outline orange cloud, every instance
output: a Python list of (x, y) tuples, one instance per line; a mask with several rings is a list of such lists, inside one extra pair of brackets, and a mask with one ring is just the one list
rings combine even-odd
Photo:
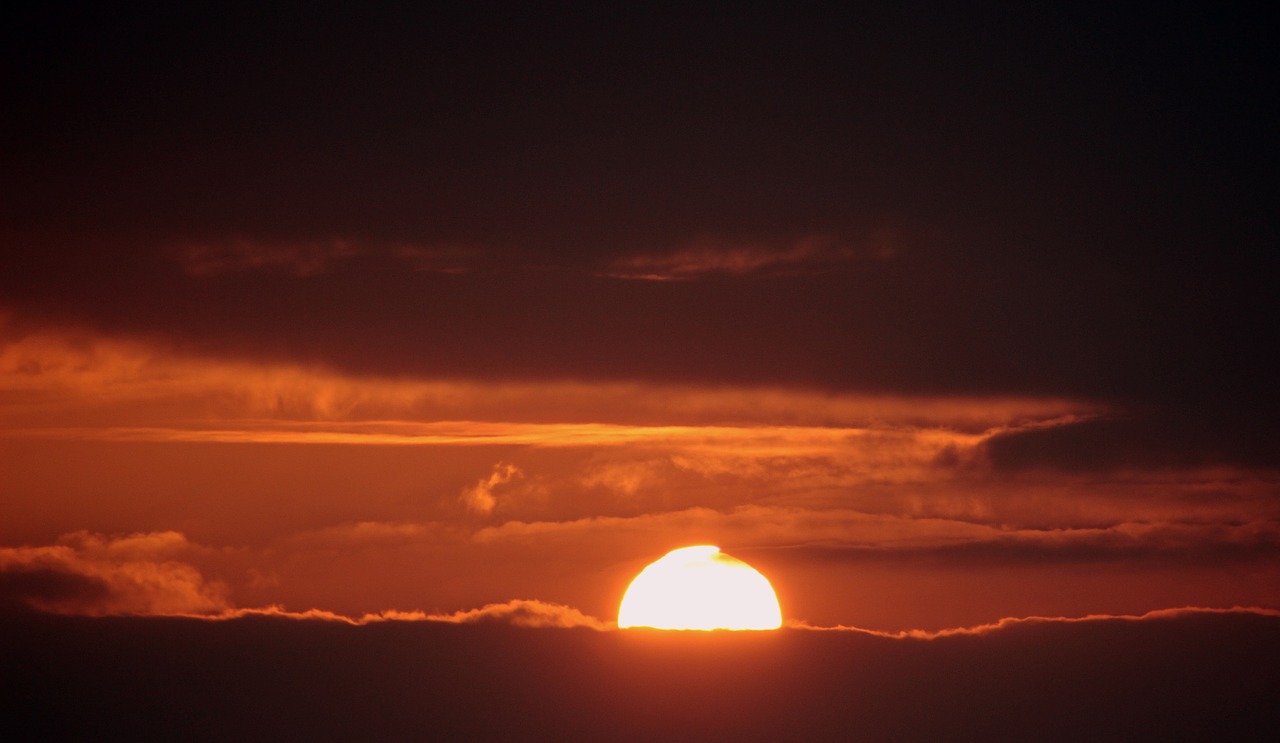
[(510, 464), (499, 463), (494, 466), (493, 472), (486, 478), (482, 478), (473, 486), (465, 490), (460, 497), (461, 501), (470, 512), (486, 515), (492, 513), (496, 504), (496, 499), (494, 491), (496, 487), (507, 483), (523, 474), (518, 468)]
[[(910, 478), (912, 472), (934, 468), (940, 456), (957, 448), (972, 449), (985, 437), (944, 431), (842, 429), (812, 427), (646, 426), (588, 423), (515, 423), (476, 421), (446, 421), (420, 422), (398, 421), (337, 422), (251, 421), (227, 421), (237, 427), (41, 427), (12, 432), (35, 438), (90, 439), (106, 441), (423, 446), (469, 445), (474, 446), (521, 446), (545, 448), (638, 446), (653, 449), (675, 449), (684, 453), (672, 459), (676, 467), (706, 475), (729, 473), (749, 474), (757, 459), (833, 458), (841, 461), (843, 469), (864, 472), (876, 469), (881, 479)], [(617, 479), (605, 474), (601, 483)]]
[(525, 627), (546, 627), (561, 628), (584, 627), (597, 630), (613, 629), (615, 625), (585, 614), (576, 608), (559, 604), (535, 600), (516, 599), (503, 603), (488, 604), (480, 608), (446, 614), (430, 614), (425, 616), (425, 620), (453, 623), (466, 624), (490, 622), (500, 622)]
[(266, 423), (483, 421), (525, 423), (593, 423), (644, 427), (685, 426), (932, 429), (977, 434), (1050, 422), (1065, 423), (1104, 413), (1099, 404), (1059, 398), (911, 396), (838, 393), (771, 387), (707, 387), (619, 382), (471, 382), (463, 380), (413, 380), (349, 376), (319, 367), (229, 360), (192, 355), (152, 343), (63, 328), (23, 331), (0, 320), (0, 394), (7, 396), (0, 420), (10, 431), (71, 424), (81, 428), (148, 426), (190, 428), (193, 421), (212, 429), (219, 420), (264, 428)]
[(23, 408), (52, 415), (72, 407), (81, 415), (117, 401), (134, 405), (150, 402), (176, 416), (197, 412), (213, 418), (320, 420), (416, 420), (591, 421), (646, 425), (740, 423), (801, 426), (940, 426), (973, 433), (1004, 425), (1095, 415), (1101, 408), (1092, 404), (1055, 398), (986, 398), (837, 394), (771, 388), (697, 387), (627, 383), (406, 381), (345, 376), (319, 368), (280, 364), (257, 364), (191, 356), (141, 342), (72, 331), (41, 331), (14, 337), (0, 332), (0, 389), (14, 398), (5, 415), (13, 419)]
[(213, 615), (194, 615), (193, 619), (228, 620), (254, 616), (304, 620), (331, 621), (354, 625), (363, 625), (387, 622), (433, 622), (455, 624), (497, 623), (530, 628), (586, 628), (602, 631), (616, 628), (615, 624), (600, 620), (570, 606), (537, 600), (516, 599), (501, 603), (491, 603), (475, 609), (446, 613), (409, 612), (392, 610), (348, 616), (335, 612), (317, 609), (302, 611), (290, 611), (277, 606), (231, 609)]
[(373, 543), (382, 544), (440, 538), (440, 524), (426, 523), (361, 521), (353, 523), (336, 525), (292, 536), (288, 541), (292, 546), (318, 545), (331, 547), (337, 545), (349, 548), (356, 545)]

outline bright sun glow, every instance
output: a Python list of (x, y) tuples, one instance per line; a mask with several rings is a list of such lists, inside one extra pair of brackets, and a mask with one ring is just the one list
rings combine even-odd
[(778, 629), (781, 625), (781, 612), (774, 590), (766, 578), (746, 563), (724, 554), (715, 546), (703, 545), (674, 550), (646, 567), (633, 581), (623, 597), (619, 612), (618, 627), (641, 627), (703, 630), (722, 629), (749, 630)]

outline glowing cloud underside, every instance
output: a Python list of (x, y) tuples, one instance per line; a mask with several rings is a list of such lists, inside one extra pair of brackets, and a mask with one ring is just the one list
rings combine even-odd
[(724, 554), (716, 546), (695, 546), (675, 550), (649, 565), (634, 579), (624, 596), (620, 607), (618, 627), (649, 627), (663, 629), (711, 630), (715, 629), (758, 630), (778, 629), (781, 625), (781, 612), (774, 590), (766, 578), (746, 563)]

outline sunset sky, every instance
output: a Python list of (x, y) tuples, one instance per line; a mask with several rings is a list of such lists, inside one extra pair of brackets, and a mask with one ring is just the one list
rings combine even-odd
[(770, 578), (790, 626), (920, 634), (1013, 621), (1241, 607), (1264, 619), (1280, 608), (1280, 449), (1276, 435), (1276, 52), (1263, 19), (1231, 8), (931, 7), (895, 2), (841, 9), (713, 3), (624, 13), (466, 3), (467, 10), (154, 7), (67, 3), (5, 10), (0, 217), (0, 614), (141, 615), (477, 618), (609, 629), (630, 579), (673, 548), (714, 543)]

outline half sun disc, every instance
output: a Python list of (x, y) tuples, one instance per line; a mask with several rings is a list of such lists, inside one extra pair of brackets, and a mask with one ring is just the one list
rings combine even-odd
[(746, 563), (724, 554), (716, 546), (702, 545), (674, 550), (646, 567), (633, 581), (624, 596), (620, 607), (618, 623), (619, 628), (638, 627), (674, 629), (711, 630), (715, 629), (760, 630), (777, 629), (782, 625), (781, 612), (774, 590), (766, 578)]

